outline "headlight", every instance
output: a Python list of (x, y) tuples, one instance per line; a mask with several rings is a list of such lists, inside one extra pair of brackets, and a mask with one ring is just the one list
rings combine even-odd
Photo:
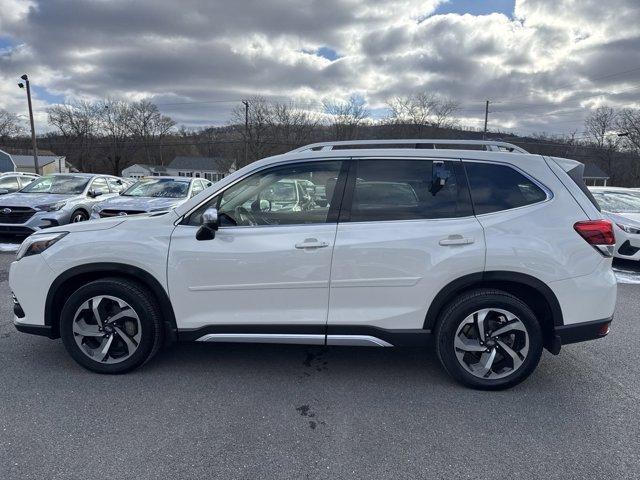
[(617, 226), (621, 229), (627, 233), (632, 234), (640, 234), (640, 228), (634, 227), (631, 226), (618, 223)]
[(67, 232), (59, 232), (57, 233), (49, 233), (41, 234), (39, 233), (33, 234), (25, 239), (18, 250), (17, 257), (17, 261), (24, 257), (39, 254), (41, 253), (60, 240), (69, 233)]
[(44, 211), (48, 212), (57, 211), (63, 208), (66, 204), (66, 202), (62, 201), (61, 202), (57, 202), (52, 204), (48, 204), (36, 206), (33, 208), (37, 211)]

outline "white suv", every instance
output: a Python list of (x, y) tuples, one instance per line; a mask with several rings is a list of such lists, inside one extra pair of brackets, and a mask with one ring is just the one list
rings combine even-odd
[[(610, 263), (615, 240), (611, 223), (604, 219), (581, 179), (583, 165), (575, 161), (528, 154), (515, 146), (499, 142), (402, 140), (317, 144), (256, 162), (239, 170), (168, 213), (112, 218), (48, 229), (25, 240), (9, 273), (15, 302), (15, 324), (19, 331), (61, 338), (70, 355), (85, 368), (102, 373), (123, 373), (146, 363), (162, 345), (176, 340), (370, 346), (429, 346), (431, 337), (443, 366), (456, 380), (475, 388), (498, 389), (518, 384), (535, 369), (544, 347), (556, 355), (564, 344), (606, 336), (614, 311), (617, 285)], [(285, 207), (286, 199), (298, 200), (293, 180), (304, 180), (309, 201)]]

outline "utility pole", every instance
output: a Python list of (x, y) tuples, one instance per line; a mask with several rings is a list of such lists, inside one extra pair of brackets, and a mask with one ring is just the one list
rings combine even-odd
[(242, 102), (245, 107), (245, 131), (244, 154), (244, 166), (248, 165), (248, 151), (249, 129), (249, 101), (243, 100)]
[(486, 100), (485, 109), (484, 127), (483, 134), (483, 140), (487, 139), (486, 138), (488, 121), (489, 107), (490, 101), (488, 100)]
[[(34, 123), (31, 95), (30, 90), (30, 83), (27, 75), (25, 74), (20, 77), (25, 81), (28, 103), (28, 107), (30, 119), (31, 134), (32, 138), (32, 143), (34, 162), (34, 170), (36, 174), (39, 174), (39, 166), (38, 159), (37, 146)], [(18, 83), (19, 88), (24, 88), (25, 86), (23, 83)]]

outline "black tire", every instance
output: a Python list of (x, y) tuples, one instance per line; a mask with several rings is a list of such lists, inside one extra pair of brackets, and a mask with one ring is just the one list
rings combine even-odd
[[(73, 359), (83, 367), (96, 373), (113, 374), (125, 373), (139, 367), (151, 359), (157, 352), (162, 344), (163, 339), (162, 316), (153, 296), (147, 289), (135, 282), (120, 278), (106, 278), (91, 282), (81, 287), (72, 294), (65, 303), (61, 313), (60, 326), (60, 332), (62, 340), (66, 349)], [(119, 363), (102, 363), (91, 358), (83, 351), (77, 343), (73, 331), (74, 316), (82, 304), (92, 298), (104, 295), (115, 297), (124, 301), (134, 310), (140, 320), (140, 340), (132, 355)]]
[(69, 222), (72, 223), (76, 223), (89, 220), (89, 214), (85, 211), (81, 209), (77, 209), (79, 210), (74, 211), (71, 216)]
[[(541, 327), (534, 313), (528, 305), (516, 297), (506, 292), (494, 289), (478, 289), (461, 294), (444, 309), (439, 319), (436, 331), (436, 346), (437, 354), (444, 368), (454, 379), (468, 387), (484, 390), (499, 390), (509, 388), (518, 384), (527, 378), (535, 369), (539, 362), (543, 347), (543, 339)], [(527, 355), (517, 369), (505, 377), (495, 379), (481, 378), (467, 371), (461, 364), (457, 357), (454, 342), (458, 328), (468, 316), (482, 309), (503, 309), (516, 315), (526, 328), (529, 344)]]

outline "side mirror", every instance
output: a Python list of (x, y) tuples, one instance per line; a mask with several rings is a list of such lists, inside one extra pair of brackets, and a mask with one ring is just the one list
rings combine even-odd
[(88, 192), (88, 196), (94, 198), (95, 198), (103, 194), (103, 192), (92, 189), (91, 188)]
[(0, 189), (0, 195), (4, 195), (10, 193), (8, 189)]
[(218, 210), (214, 207), (209, 207), (203, 212), (202, 219), (202, 225), (198, 230), (196, 234), (196, 239), (200, 241), (203, 240), (211, 240), (215, 238), (215, 231), (218, 231), (219, 225)]

